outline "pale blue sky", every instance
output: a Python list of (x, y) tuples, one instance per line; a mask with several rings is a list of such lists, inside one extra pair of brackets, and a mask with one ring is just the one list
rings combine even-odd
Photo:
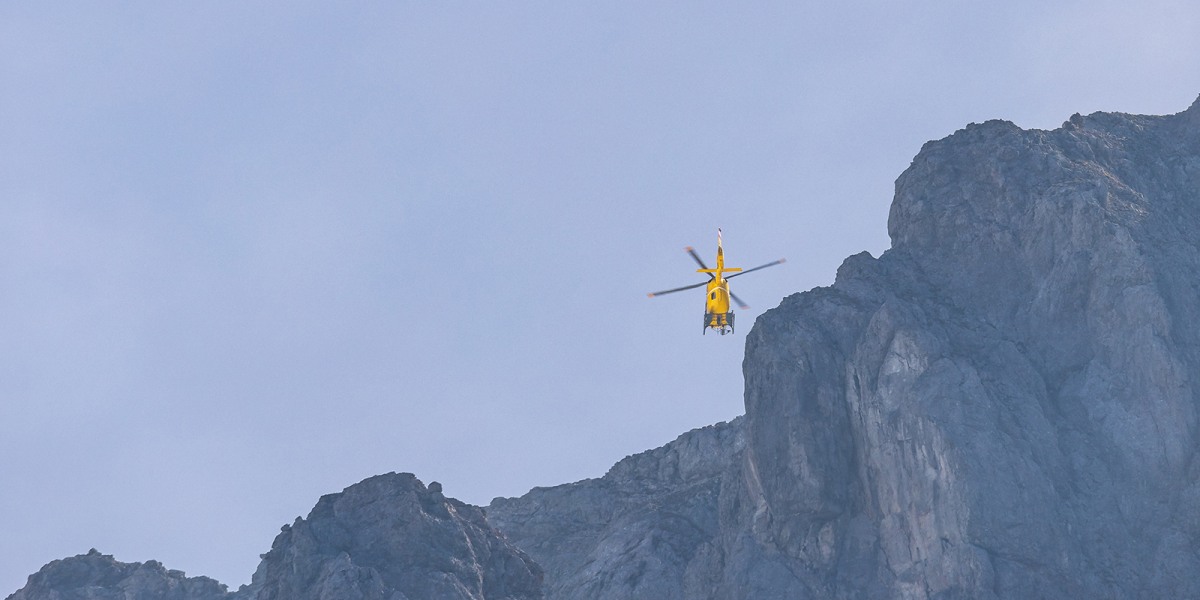
[[(972, 122), (1001, 117), (1031, 128), (1054, 128), (1075, 112), (1174, 113), (1200, 95), (1200, 8), (1190, 1), (1140, 2), (931, 2), (757, 3), (752, 9), (715, 3), (460, 3), (148, 2), (0, 3), (0, 532), (0, 596), (15, 590), (45, 562), (96, 548), (126, 561), (160, 560), (168, 567), (244, 584), (281, 525), (307, 512), (319, 497), (382, 471), (410, 471), (468, 503), (600, 475), (617, 459), (667, 442), (682, 432), (741, 414), (741, 345), (753, 318), (791, 293), (831, 283), (842, 258), (861, 251), (883, 252), (893, 182), (923, 144)], [(734, 281), (735, 292), (751, 304), (735, 337), (700, 336), (701, 293), (646, 299), (646, 292), (702, 280), (682, 247), (713, 254), (716, 227), (724, 227), (729, 264), (748, 268), (786, 255), (788, 264)]]

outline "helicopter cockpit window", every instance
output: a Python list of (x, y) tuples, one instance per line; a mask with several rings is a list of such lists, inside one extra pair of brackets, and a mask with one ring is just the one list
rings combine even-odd
[(716, 299), (716, 296), (715, 291), (711, 293), (711, 299), (714, 300)]

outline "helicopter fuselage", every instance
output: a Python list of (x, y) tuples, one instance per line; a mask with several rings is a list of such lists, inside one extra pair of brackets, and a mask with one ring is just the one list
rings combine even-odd
[(723, 273), (741, 272), (742, 268), (729, 268), (725, 266), (721, 237), (719, 232), (718, 239), (717, 263), (715, 269), (702, 268), (697, 270), (698, 273), (710, 274), (711, 280), (707, 283), (704, 325), (703, 334), (710, 328), (719, 331), (722, 335), (733, 332), (733, 324), (734, 318), (730, 303), (730, 294), (727, 279), (723, 277)]

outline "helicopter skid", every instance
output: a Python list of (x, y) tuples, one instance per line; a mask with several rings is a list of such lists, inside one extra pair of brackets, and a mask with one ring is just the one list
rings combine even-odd
[(704, 326), (703, 333), (706, 333), (709, 328), (713, 329), (717, 331), (722, 335), (731, 334), (734, 332), (734, 314), (732, 311), (727, 313), (706, 313), (704, 319)]

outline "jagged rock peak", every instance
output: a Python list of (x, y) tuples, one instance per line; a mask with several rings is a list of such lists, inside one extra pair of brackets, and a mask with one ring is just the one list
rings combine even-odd
[(761, 316), (746, 341), (747, 466), (758, 476), (770, 539), (817, 598), (1200, 598), (1200, 551), (1200, 390), (1200, 244), (1200, 110), (1190, 110), (1167, 117), (1104, 113), (1073, 117), (1054, 131), (1026, 130), (999, 120), (971, 126), (926, 145), (898, 180), (888, 225), (894, 246), (878, 259), (862, 253), (845, 261), (833, 286), (796, 295)]
[(92, 548), (88, 553), (53, 561), (29, 577), (26, 586), (9, 596), (9, 600), (231, 600), (226, 586), (206, 577), (188, 577), (181, 571), (165, 569), (159, 562), (151, 560), (144, 563), (123, 563)]
[(500, 536), (488, 523), (481, 509), (442, 495), (440, 483), (427, 487), (410, 473), (390, 473), (369, 478), (338, 493), (323, 496), (307, 517), (283, 528), (253, 577), (251, 599), (262, 600), (384, 600), (428, 598), (474, 600), (533, 600), (542, 598), (540, 566)]
[(1023, 130), (1010, 123), (994, 121), (961, 130), (946, 138), (926, 145), (898, 180), (888, 226), (894, 252), (913, 258), (928, 276), (951, 289), (964, 305), (981, 306), (996, 298), (1022, 299), (1021, 291), (1045, 277), (1057, 252), (1068, 245), (1085, 252), (1125, 234), (1146, 239), (1168, 232), (1186, 244), (1193, 236), (1179, 229), (1200, 217), (1200, 205), (1195, 196), (1200, 176), (1200, 119), (1188, 118), (1187, 113), (1165, 116), (1094, 113), (1085, 117), (1073, 117), (1068, 126), (1053, 131)]

